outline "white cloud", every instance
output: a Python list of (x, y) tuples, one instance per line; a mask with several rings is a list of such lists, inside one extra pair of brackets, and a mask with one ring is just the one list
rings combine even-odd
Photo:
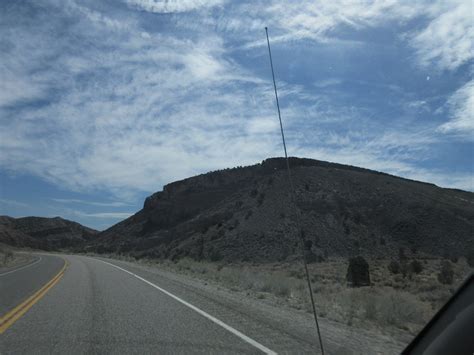
[(115, 201), (113, 202), (106, 202), (90, 201), (78, 199), (68, 199), (56, 198), (52, 198), (53, 201), (66, 204), (82, 204), (94, 206), (105, 207), (117, 207), (130, 206), (130, 204), (122, 202)]
[(297, 41), (302, 40), (311, 40), (322, 42), (341, 43), (345, 45), (354, 45), (360, 43), (355, 40), (341, 39), (333, 32), (343, 26), (359, 29), (386, 24), (392, 21), (403, 22), (419, 15), (425, 11), (426, 4), (422, 2), (411, 3), (392, 0), (386, 1), (346, 1), (342, 0), (328, 1), (301, 0), (292, 2), (282, 1), (274, 1), (270, 3), (263, 1), (256, 1), (251, 4), (244, 4), (237, 6), (235, 11), (224, 18), (219, 18), (215, 26), (237, 33), (247, 35), (248, 42), (245, 47), (265, 46), (267, 41), (263, 38), (256, 40), (255, 33), (263, 31), (263, 26), (268, 25), (271, 36), (272, 43)]
[(448, 133), (460, 135), (472, 140), (474, 139), (474, 80), (471, 80), (453, 94), (448, 101), (448, 105), (450, 109), (451, 116), (451, 120), (439, 126), (438, 130), (443, 133)]
[[(104, 189), (123, 199), (137, 191), (155, 192), (164, 184), (199, 173), (231, 166), (252, 164), (268, 157), (282, 155), (280, 135), (270, 79), (257, 77), (229, 58), (228, 54), (232, 49), (216, 31), (203, 33), (193, 32), (192, 40), (176, 34), (148, 33), (133, 18), (125, 21), (73, 4), (66, 11), (73, 25), (65, 29), (70, 35), (55, 39), (54, 19), (44, 21), (46, 28), (12, 27), (8, 35), (20, 39), (22, 44), (0, 58), (0, 68), (12, 73), (12, 78), (28, 78), (22, 88), (16, 89), (10, 79), (2, 95), (7, 102), (36, 97), (50, 89), (59, 93), (48, 105), (24, 109), (11, 120), (3, 118), (0, 122), (0, 153), (0, 163), (6, 170), (27, 172), (64, 187), (79, 191)], [(333, 134), (324, 126), (340, 122), (362, 121), (360, 110), (348, 104), (339, 108), (327, 98), (315, 96), (302, 87), (279, 82), (280, 97), (294, 103), (282, 107), (285, 126), (288, 130), (290, 155), (300, 155), (363, 166), (403, 174), (414, 174), (416, 163), (406, 163), (432, 143), (430, 135), (384, 134), (378, 140), (364, 131), (348, 134)], [(318, 2), (302, 1), (301, 6), (276, 3), (268, 7), (261, 3), (236, 6), (237, 18), (214, 18), (214, 25), (241, 34), (247, 40), (251, 31), (262, 31), (263, 17), (269, 15), (281, 40), (313, 39), (323, 40), (332, 35), (331, 31), (342, 24), (357, 28), (376, 25), (388, 19), (409, 19), (419, 12), (419, 6), (411, 7), (394, 1), (369, 3), (355, 2)], [(173, 2), (132, 1), (128, 3), (150, 12), (178, 12), (209, 8), (222, 2)], [(336, 79), (314, 84), (323, 87), (338, 84)], [(184, 18), (187, 26), (201, 26), (201, 22)], [(455, 120), (466, 113), (466, 109), (456, 109)], [(119, 207), (105, 202), (94, 202), (96, 206)], [(307, 148), (304, 143), (310, 141), (321, 149)], [(395, 152), (390, 156), (380, 153), (389, 149)], [(107, 211), (102, 218), (115, 218)], [(17, 63), (14, 58), (28, 58)], [(319, 137), (312, 134), (320, 128)]]
[[(59, 185), (78, 191), (106, 189), (121, 197), (129, 195), (131, 191), (155, 191), (166, 183), (198, 173), (237, 164), (242, 165), (261, 160), (273, 152), (274, 143), (268, 137), (269, 132), (255, 132), (259, 118), (265, 120), (273, 110), (272, 95), (262, 96), (262, 85), (270, 90), (270, 86), (249, 75), (239, 66), (225, 58), (222, 40), (218, 36), (207, 35), (205, 41), (195, 41), (157, 34), (143, 39), (139, 27), (130, 32), (107, 33), (107, 47), (114, 45), (114, 52), (102, 50), (100, 46), (103, 34), (100, 29), (109, 30), (109, 23), (98, 21), (94, 33), (82, 32), (82, 28), (88, 28), (89, 23), (77, 24), (71, 30), (83, 41), (95, 44), (76, 51), (63, 51), (61, 41), (49, 44), (49, 35), (34, 39), (38, 45), (30, 52), (31, 63), (37, 57), (50, 57), (54, 59), (44, 80), (49, 87), (56, 89), (66, 86), (58, 99), (45, 106), (24, 110), (12, 120), (2, 120), (0, 135), (0, 149), (9, 153), (0, 155), (0, 164), (9, 170), (27, 172)], [(29, 29), (19, 28), (18, 33), (25, 33), (24, 41), (29, 44)], [(7, 57), (20, 57), (24, 54), (19, 48)], [(66, 76), (68, 80), (58, 83), (56, 77)], [(248, 90), (239, 87), (246, 83), (250, 85)], [(31, 69), (31, 64), (22, 68), (26, 71)]]
[(211, 8), (218, 5), (222, 5), (224, 1), (222, 0), (126, 0), (127, 4), (132, 7), (142, 10), (155, 13), (175, 13), (186, 12), (204, 8)]
[(20, 101), (26, 101), (38, 99), (44, 97), (44, 88), (42, 84), (37, 82), (36, 83), (30, 78), (23, 76), (17, 75), (13, 72), (9, 70), (2, 70), (2, 77), (0, 81), (0, 107), (12, 105)]
[(14, 200), (8, 199), (0, 198), (0, 205), (23, 208), (29, 208), (30, 206), (28, 204)]
[[(447, 173), (441, 170), (421, 168), (412, 154), (394, 154), (386, 153), (381, 155), (376, 152), (382, 151), (389, 152), (390, 144), (386, 146), (382, 139), (371, 143), (369, 146), (361, 145), (357, 146), (349, 144), (341, 144), (341, 146), (333, 148), (324, 147), (315, 149), (311, 148), (306, 149), (302, 148), (294, 150), (297, 155), (311, 157), (318, 159), (371, 169), (376, 171), (380, 171), (409, 179), (436, 184), (441, 187), (447, 187), (456, 188), (468, 191), (474, 191), (474, 179), (471, 172), (455, 172)], [(378, 146), (381, 150), (374, 150)]]
[(324, 88), (332, 86), (340, 85), (344, 81), (338, 78), (331, 78), (329, 79), (321, 80), (317, 82), (314, 83), (314, 86), (318, 88)]
[(67, 1), (61, 1), (60, 6), (66, 6), (66, 11), (70, 11), (73, 16), (76, 15), (85, 16), (90, 22), (99, 27), (104, 26), (112, 30), (131, 30), (133, 25), (136, 25), (131, 18), (127, 18), (127, 21), (115, 19), (108, 16), (103, 13), (96, 11), (84, 6), (78, 4), (72, 0)]
[(104, 212), (100, 213), (77, 213), (79, 216), (84, 217), (89, 217), (103, 219), (125, 219), (133, 215), (133, 213), (119, 212)]
[(267, 134), (276, 132), (280, 129), (278, 123), (277, 118), (274, 114), (274, 116), (265, 118), (263, 117), (255, 119), (250, 120), (246, 128), (248, 133), (252, 135)]
[(431, 4), (425, 8), (431, 20), (427, 26), (418, 32), (410, 36), (410, 43), (415, 49), (419, 62), (423, 66), (434, 65), (442, 69), (452, 70), (456, 69), (463, 64), (467, 63), (474, 58), (474, 37), (473, 14), (473, 5), (472, 1), (459, 0), (460, 1), (446, 1)]

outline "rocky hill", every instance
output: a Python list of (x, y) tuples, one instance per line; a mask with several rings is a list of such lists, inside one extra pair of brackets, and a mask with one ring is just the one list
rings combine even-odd
[(92, 238), (97, 235), (97, 231), (83, 226), (78, 223), (63, 219), (59, 217), (51, 218), (34, 217), (14, 218), (6, 216), (0, 216), (0, 243), (2, 243), (17, 247), (26, 247), (45, 250), (52, 250), (65, 249), (79, 246), (91, 241)]
[(212, 172), (172, 183), (147, 198), (142, 209), (134, 215), (99, 234), (88, 246), (88, 250), (129, 254), (137, 257), (178, 258), (186, 256), (198, 259), (256, 261), (260, 262), (290, 260), (298, 255), (298, 240), (294, 213), (300, 213), (309, 255), (315, 260), (330, 256), (349, 256), (359, 254), (375, 257), (390, 257), (401, 253), (440, 256), (461, 256), (474, 247), (474, 193), (441, 188), (434, 185), (405, 179), (365, 169), (308, 159), (291, 158), (290, 162), (296, 190), (296, 208), (291, 204), (284, 159), (273, 158), (256, 165)]

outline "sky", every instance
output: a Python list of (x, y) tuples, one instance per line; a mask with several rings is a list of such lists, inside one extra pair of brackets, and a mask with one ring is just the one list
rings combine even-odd
[(281, 108), (289, 155), (311, 158), (359, 166), (447, 187), (474, 191), (474, 82), (473, 1), (347, 1), (113, 0), (53, 0), (31, 1), (1, 0), (0, 13), (0, 215), (62, 217), (102, 230), (140, 210), (146, 197), (171, 182), (205, 172), (230, 167), (255, 164), (267, 158), (283, 155), (264, 28), (268, 25)]

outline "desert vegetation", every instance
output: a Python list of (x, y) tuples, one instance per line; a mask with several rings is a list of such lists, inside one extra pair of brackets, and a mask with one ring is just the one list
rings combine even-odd
[[(441, 258), (425, 258), (405, 263), (406, 267), (405, 275), (400, 271), (403, 267), (393, 260), (381, 259), (365, 259), (360, 257), (351, 259), (341, 258), (330, 258), (322, 262), (312, 263), (309, 267), (318, 314), (322, 317), (349, 325), (370, 329), (377, 328), (386, 332), (397, 331), (413, 334), (419, 331), (452, 294), (456, 287), (471, 270), (465, 258), (460, 258), (456, 264)], [(241, 292), (246, 296), (301, 311), (312, 312), (303, 270), (299, 263), (270, 263), (266, 264), (248, 263), (227, 263), (223, 261), (196, 260), (189, 258), (182, 258), (174, 261), (164, 260), (142, 259), (138, 262), (187, 275), (204, 282), (208, 282), (235, 292)], [(354, 287), (354, 269), (362, 279), (361, 287)], [(452, 277), (451, 283), (447, 282), (445, 277)]]
[(30, 262), (36, 258), (28, 251), (19, 249), (0, 243), (0, 268), (6, 268), (17, 267), (15, 266), (26, 264)]
[(9, 265), (10, 264), (11, 264), (14, 258), (14, 254), (12, 250), (8, 247), (0, 245), (0, 267), (4, 267)]

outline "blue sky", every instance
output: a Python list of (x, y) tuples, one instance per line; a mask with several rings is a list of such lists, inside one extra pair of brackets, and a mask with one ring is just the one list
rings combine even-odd
[(325, 1), (127, 0), (94, 1), (64, 0), (20, 1), (0, 1), (0, 214), (15, 216), (62, 216), (102, 230), (141, 209), (144, 198), (170, 182), (215, 169), (253, 164), (282, 152), (267, 53), (264, 26), (269, 28), (289, 154), (360, 166), (448, 187), (474, 191), (474, 151), (473, 10), (471, 1)]

